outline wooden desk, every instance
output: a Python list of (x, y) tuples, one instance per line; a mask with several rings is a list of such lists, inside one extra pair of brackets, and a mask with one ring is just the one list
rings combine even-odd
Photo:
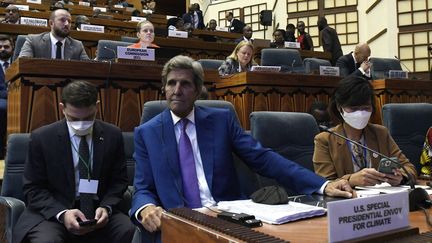
[[(311, 104), (316, 100), (322, 101), (328, 104), (331, 96), (342, 77), (281, 73), (249, 72), (245, 72), (222, 78), (216, 85), (216, 97), (233, 103), (241, 122), (242, 127), (246, 129), (250, 129), (249, 118), (250, 113), (254, 111), (284, 111), (307, 112)], [(389, 103), (397, 103), (432, 102), (432, 81), (422, 80), (407, 80), (387, 79), (385, 80), (376, 80), (372, 82), (375, 94), (376, 112), (371, 121), (378, 124), (382, 124), (382, 115), (381, 110), (383, 105)]]
[[(58, 106), (60, 101), (62, 88), (68, 83), (67, 79), (82, 79), (91, 82), (97, 86), (100, 100), (98, 118), (116, 125), (123, 131), (133, 131), (134, 127), (139, 125), (142, 112), (142, 106), (146, 101), (163, 99), (160, 91), (162, 66), (144, 63), (140, 64), (131, 64), (100, 62), (71, 61), (44, 59), (30, 59), (26, 58), (16, 60), (6, 72), (6, 78), (10, 83), (8, 90), (8, 114), (7, 133), (27, 133), (39, 127), (53, 122), (62, 119), (63, 115)], [(210, 98), (214, 98), (212, 91), (218, 75), (216, 71), (206, 70), (206, 85), (209, 91)]]

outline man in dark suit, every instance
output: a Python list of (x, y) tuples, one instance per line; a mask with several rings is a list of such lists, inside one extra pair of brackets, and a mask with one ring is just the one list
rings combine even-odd
[(234, 19), (233, 14), (232, 12), (228, 12), (227, 14), (226, 12), (226, 18), (229, 23), (230, 23), (229, 28), (229, 32), (238, 33), (242, 33), (245, 25), (246, 24), (237, 19)]
[(58, 9), (51, 12), (49, 23), (52, 31), (28, 36), (20, 52), (19, 57), (29, 57), (53, 59), (78, 60), (90, 60), (86, 53), (82, 42), (69, 37), (72, 21), (70, 13), (64, 9)]
[(327, 21), (325, 17), (320, 17), (317, 24), (320, 32), (321, 39), (321, 43), (325, 52), (330, 52), (332, 56), (331, 61), (332, 65), (335, 65), (339, 57), (343, 55), (340, 42), (336, 30), (327, 25)]
[(253, 32), (252, 27), (248, 25), (246, 25), (243, 29), (243, 35), (242, 37), (235, 40), (236, 45), (237, 44), (242, 41), (248, 41), (252, 43), (253, 43), (254, 39), (253, 37), (252, 39)]
[(193, 4), (194, 8), (194, 21), (195, 19), (194, 28), (197, 29), (204, 29), (205, 27), (203, 16), (203, 14), (201, 10), (200, 9), (200, 5), (197, 3), (195, 3)]
[(200, 97), (201, 88), (203, 84), (203, 70), (200, 64), (189, 57), (181, 56), (176, 56), (166, 63), (162, 72), (162, 88), (166, 96), (168, 108), (160, 114), (139, 127), (135, 131), (135, 146), (136, 172), (134, 180), (135, 192), (132, 203), (131, 218), (137, 225), (141, 225), (149, 232), (154, 232), (158, 230), (161, 223), (160, 219), (163, 209), (182, 207), (198, 208), (204, 206), (210, 206), (221, 200), (230, 200), (245, 199), (246, 195), (237, 187), (238, 181), (234, 166), (232, 152), (236, 153), (247, 165), (262, 175), (277, 179), (283, 186), (288, 187), (299, 193), (308, 194), (316, 192), (335, 196), (352, 197), (351, 189), (346, 181), (329, 182), (310, 171), (268, 149), (264, 148), (241, 128), (234, 114), (230, 110), (194, 106), (194, 102)]
[(7, 35), (0, 35), (0, 159), (4, 158), (5, 144), (6, 135), (7, 119), (7, 86), (5, 78), (5, 72), (12, 62), (12, 58), (14, 47), (14, 43), (11, 37)]
[(370, 47), (365, 43), (361, 43), (363, 44), (358, 44), (355, 48), (354, 52), (350, 52), (350, 53), (340, 57), (337, 61), (336, 65), (340, 70), (340, 76), (344, 77), (349, 75), (362, 76), (371, 79), (370, 68), (371, 65), (368, 59), (371, 54)]
[[(63, 90), (60, 107), (66, 118), (57, 122), (42, 127), (33, 131), (30, 137), (28, 156), (25, 164), (23, 180), (23, 190), (27, 206), (14, 228), (13, 237), (15, 243), (25, 240), (34, 242), (131, 242), (135, 228), (127, 216), (118, 210), (117, 206), (122, 199), (128, 183), (122, 135), (120, 129), (110, 124), (95, 119), (97, 112), (98, 98), (98, 91), (93, 85), (85, 81), (77, 81), (69, 83)], [(86, 222), (94, 219), (96, 223), (82, 226), (79, 222)]]
[(4, 19), (0, 21), (1, 23), (12, 24), (19, 24), (20, 22), (20, 12), (18, 8), (14, 5), (11, 4), (5, 8), (5, 17)]

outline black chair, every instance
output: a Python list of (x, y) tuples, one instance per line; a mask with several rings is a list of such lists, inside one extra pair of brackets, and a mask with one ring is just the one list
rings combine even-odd
[[(7, 242), (12, 242), (12, 231), (18, 219), (24, 210), (26, 206), (24, 202), (24, 197), (22, 189), (23, 185), (22, 181), (23, 179), (24, 165), (26, 160), (30, 135), (29, 133), (24, 133), (20, 134), (12, 134), (8, 136), (7, 151), (5, 161), (5, 166), (1, 191), (0, 202), (7, 210), (5, 214), (6, 222), (5, 229)], [(127, 159), (129, 182), (132, 184), (135, 163), (128, 160), (133, 160), (133, 133), (123, 133), (125, 151)], [(132, 187), (129, 187), (127, 191), (125, 192), (123, 201), (119, 205), (120, 210), (127, 214), (131, 204)], [(138, 227), (134, 236), (133, 243), (141, 242), (141, 240)]]
[(135, 37), (123, 36), (121, 36), (121, 40), (122, 42), (137, 43), (139, 39), (140, 38)]
[(432, 126), (432, 104), (428, 103), (407, 103), (403, 104), (385, 104), (382, 109), (383, 125), (387, 127), (391, 135), (399, 147), (405, 155), (416, 167), (418, 173), (420, 172), (421, 166), (419, 162), (421, 153), (428, 128)]
[(375, 58), (370, 58), (370, 62), (372, 63), (371, 72), (373, 79), (379, 79), (388, 78), (389, 76), (389, 71), (392, 70), (402, 70), (399, 60), (394, 58), (377, 58), (373, 57)]
[(211, 59), (199, 59), (198, 62), (202, 65), (203, 69), (207, 69), (216, 70), (221, 66), (224, 61), (223, 60)]
[[(314, 148), (314, 137), (319, 133), (319, 129), (313, 116), (307, 113), (287, 112), (270, 112), (264, 111), (262, 112), (252, 112), (250, 116), (251, 132), (252, 136), (260, 142), (264, 146), (272, 149), (284, 157), (295, 162), (308, 169), (314, 171), (312, 159)], [(261, 185), (275, 184), (275, 181), (267, 178), (261, 178)], [(288, 188), (285, 189), (289, 192)]]
[(261, 65), (266, 66), (280, 66), (282, 72), (305, 73), (305, 69), (304, 68), (302, 59), (300, 54), (298, 50), (292, 49), (265, 48), (261, 50)]
[(330, 62), (330, 61), (322, 59), (314, 58), (305, 58), (303, 62), (305, 68), (305, 72), (308, 73), (318, 73), (319, 75), (320, 67), (321, 66), (332, 66)]
[(106, 40), (99, 40), (98, 43), (97, 48), (96, 59), (99, 61), (110, 61), (114, 60), (117, 56), (117, 46), (122, 46), (126, 47), (132, 44), (129, 42), (118, 41)]
[[(236, 168), (238, 179), (239, 177), (239, 188), (248, 196), (258, 189), (259, 189), (258, 175), (250, 169), (242, 162), (240, 158), (233, 154), (235, 168)], [(167, 106), (166, 100), (158, 100), (156, 101), (149, 101), (144, 104), (143, 108), (143, 112), (141, 120), (141, 124), (145, 123), (163, 111)], [(235, 110), (233, 106), (230, 102), (218, 100), (198, 100), (194, 103), (199, 106), (207, 106), (217, 108), (222, 108), (231, 110), (236, 115)]]

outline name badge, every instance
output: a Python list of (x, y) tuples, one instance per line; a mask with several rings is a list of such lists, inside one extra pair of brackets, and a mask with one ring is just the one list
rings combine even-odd
[(80, 179), (78, 191), (80, 192), (78, 193), (85, 193), (96, 194), (98, 189), (98, 182), (100, 181), (96, 180)]

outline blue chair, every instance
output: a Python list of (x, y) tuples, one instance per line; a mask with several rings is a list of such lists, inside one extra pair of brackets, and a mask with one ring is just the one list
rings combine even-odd
[(223, 60), (211, 59), (199, 59), (198, 62), (202, 65), (203, 69), (205, 69), (218, 70), (218, 69), (222, 64), (224, 62)]
[(428, 128), (432, 126), (432, 104), (428, 103), (406, 103), (402, 104), (385, 104), (382, 109), (383, 125), (387, 127), (391, 135), (399, 147), (405, 155), (416, 167), (418, 173), (420, 172), (421, 166), (419, 162), (421, 153)]
[(305, 58), (303, 62), (305, 68), (305, 72), (308, 73), (318, 73), (319, 75), (320, 67), (321, 66), (332, 66), (330, 62), (330, 61), (322, 59), (314, 58)]
[(388, 78), (389, 76), (389, 71), (392, 70), (402, 70), (399, 60), (394, 58), (377, 58), (373, 57), (375, 58), (370, 58), (370, 62), (372, 63), (371, 72), (373, 79), (381, 79)]
[(305, 69), (304, 68), (302, 59), (300, 54), (298, 50), (294, 49), (284, 49), (270, 48), (266, 48), (261, 50), (261, 65), (266, 66), (280, 66), (282, 72), (305, 73)]

